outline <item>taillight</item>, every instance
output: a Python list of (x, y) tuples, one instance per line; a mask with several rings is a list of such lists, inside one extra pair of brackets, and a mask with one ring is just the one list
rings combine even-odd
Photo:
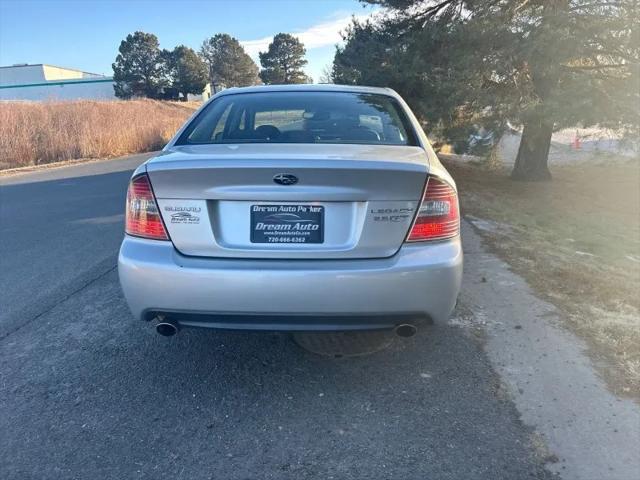
[(459, 209), (456, 191), (445, 181), (435, 176), (429, 176), (421, 204), (413, 226), (407, 238), (408, 242), (435, 240), (440, 240), (450, 238), (459, 234)]
[(130, 183), (127, 194), (126, 215), (125, 230), (127, 234), (140, 237), (159, 240), (169, 240), (168, 236), (158, 210), (157, 204), (147, 174), (142, 174), (133, 178)]

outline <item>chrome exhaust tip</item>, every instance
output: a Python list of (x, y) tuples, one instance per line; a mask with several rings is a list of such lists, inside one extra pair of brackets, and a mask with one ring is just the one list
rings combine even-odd
[(176, 335), (178, 333), (179, 329), (178, 325), (171, 322), (164, 321), (156, 324), (156, 332), (161, 335), (168, 337)]
[(414, 336), (417, 332), (417, 327), (413, 325), (409, 324), (402, 324), (397, 326), (396, 326), (394, 330), (395, 334), (400, 337), (407, 338)]

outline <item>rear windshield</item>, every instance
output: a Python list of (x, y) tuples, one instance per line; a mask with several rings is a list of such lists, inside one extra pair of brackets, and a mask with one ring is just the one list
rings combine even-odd
[(177, 145), (194, 144), (249, 143), (308, 143), (416, 145), (415, 135), (405, 114), (396, 100), (389, 96), (364, 93), (334, 92), (263, 92), (225, 95), (211, 102), (191, 123), (177, 141)]

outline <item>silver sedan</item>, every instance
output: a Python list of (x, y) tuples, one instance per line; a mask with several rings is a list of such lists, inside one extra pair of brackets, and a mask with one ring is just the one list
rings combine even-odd
[(399, 333), (411, 335), (420, 322), (445, 320), (455, 305), (462, 277), (462, 252), (459, 234), (459, 205), (454, 181), (439, 162), (417, 120), (401, 97), (391, 89), (326, 85), (264, 86), (224, 90), (198, 110), (159, 155), (140, 166), (132, 176), (126, 200), (126, 234), (119, 254), (119, 278), (133, 316), (145, 320), (157, 319), (157, 332), (170, 336), (183, 327), (303, 331), (328, 331), (397, 328)]

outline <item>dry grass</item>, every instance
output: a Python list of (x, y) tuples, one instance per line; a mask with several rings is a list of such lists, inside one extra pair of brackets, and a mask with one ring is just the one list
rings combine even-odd
[(622, 393), (640, 392), (640, 267), (640, 163), (636, 161), (606, 165), (583, 164), (553, 168), (554, 181), (547, 183), (523, 183), (509, 181), (506, 171), (489, 171), (477, 166), (445, 160), (444, 162), (458, 183), (464, 214), (508, 225), (508, 228), (481, 232), (491, 247), (511, 264), (514, 270), (525, 277), (535, 290), (566, 313), (567, 325), (587, 340), (597, 358), (609, 361), (599, 362), (612, 386)]
[(104, 158), (160, 149), (191, 114), (197, 105), (147, 100), (125, 101), (82, 101), (37, 103), (33, 102), (0, 102), (0, 169), (37, 165), (79, 158)]

